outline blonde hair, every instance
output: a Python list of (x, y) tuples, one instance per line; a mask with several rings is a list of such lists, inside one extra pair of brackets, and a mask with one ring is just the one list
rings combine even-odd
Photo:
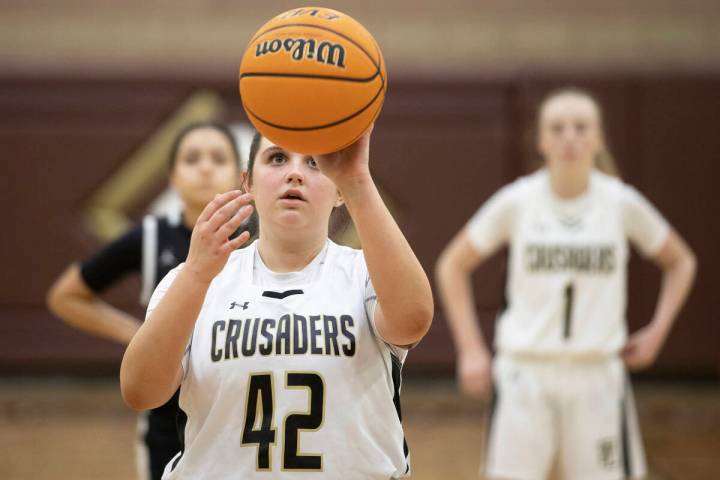
[(601, 148), (594, 159), (594, 167), (598, 170), (606, 174), (617, 177), (621, 176), (615, 160), (606, 143), (605, 138), (604, 116), (599, 103), (594, 96), (587, 91), (576, 87), (565, 87), (553, 91), (546, 95), (540, 104), (538, 111), (537, 119), (538, 131), (542, 114), (549, 103), (554, 100), (561, 97), (578, 97), (586, 100), (592, 104), (596, 110), (599, 129), (602, 140), (603, 139)]

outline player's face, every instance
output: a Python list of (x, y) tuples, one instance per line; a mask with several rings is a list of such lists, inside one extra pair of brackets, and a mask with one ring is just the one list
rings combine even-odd
[(185, 135), (178, 149), (173, 169), (170, 176), (171, 183), (186, 205), (202, 208), (218, 193), (226, 192), (237, 187), (238, 181), (238, 166), (232, 147), (224, 134), (211, 127), (202, 127), (194, 130)]
[(291, 152), (262, 138), (253, 167), (252, 177), (249, 187), (254, 196), (255, 206), (262, 225), (272, 224), (287, 228), (318, 228), (326, 231), (332, 209), (340, 204), (338, 191), (334, 183), (322, 174), (312, 156)]
[(550, 100), (544, 107), (540, 115), (539, 149), (549, 167), (553, 169), (581, 169), (589, 171), (593, 165), (594, 159), (602, 147), (602, 137), (598, 111), (596, 105), (588, 98), (578, 95), (563, 95)]

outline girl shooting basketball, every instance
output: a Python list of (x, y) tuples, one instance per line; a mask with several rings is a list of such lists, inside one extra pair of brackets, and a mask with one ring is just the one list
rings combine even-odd
[[(233, 191), (216, 197), (201, 214), (194, 230), (187, 262), (170, 273), (159, 285), (149, 305), (147, 319), (130, 344), (121, 363), (121, 387), (126, 402), (135, 409), (147, 409), (163, 403), (180, 385), (180, 407), (187, 415), (184, 450), (166, 467), (164, 478), (296, 478), (301, 471), (303, 478), (390, 479), (407, 475), (409, 468), (399, 409), (400, 370), (408, 346), (419, 342), (431, 324), (433, 305), (429, 282), (419, 263), (379, 196), (368, 169), (370, 133), (366, 133), (359, 141), (337, 153), (313, 157), (288, 151), (258, 135), (254, 139), (245, 186), (248, 193)], [(345, 203), (364, 247), (362, 251), (339, 246), (328, 239), (328, 222), (332, 209)], [(253, 210), (253, 201), (259, 218), (259, 238), (247, 247), (236, 250), (250, 238), (246, 232), (232, 241), (227, 238)]]
[[(600, 111), (592, 97), (578, 90), (564, 90), (549, 96), (540, 107), (538, 145), (546, 167), (503, 188), (487, 201), (442, 253), (437, 266), (438, 285), (458, 352), (458, 375), (463, 391), (480, 396), (489, 392), (491, 383), (491, 354), (477, 325), (472, 299), (470, 273), (504, 244), (510, 245), (507, 287), (508, 305), (499, 320), (495, 343), (497, 352), (492, 368), (497, 397), (490, 433), (486, 472), (491, 479), (518, 480), (545, 479), (555, 461), (563, 478), (571, 480), (638, 478), (644, 475), (644, 463), (638, 438), (625, 438), (623, 422), (632, 418), (624, 369), (643, 369), (654, 362), (688, 293), (694, 277), (695, 258), (686, 244), (649, 202), (633, 188), (593, 167), (596, 159), (606, 157)], [(663, 282), (655, 313), (649, 325), (627, 338), (625, 320), (628, 239), (663, 270)]]

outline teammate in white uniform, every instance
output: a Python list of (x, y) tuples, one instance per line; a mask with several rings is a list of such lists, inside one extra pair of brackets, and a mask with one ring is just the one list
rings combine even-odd
[[(289, 152), (257, 135), (253, 143), (245, 189), (251, 193), (229, 192), (216, 198), (201, 215), (194, 230), (186, 263), (169, 274), (159, 285), (150, 302), (147, 319), (126, 350), (121, 369), (121, 389), (126, 402), (135, 409), (147, 409), (164, 402), (180, 384), (180, 407), (188, 417), (184, 429), (184, 449), (167, 465), (163, 479), (222, 479), (312, 478), (323, 479), (391, 479), (409, 475), (410, 466), (402, 429), (399, 399), (400, 369), (408, 346), (417, 343), (429, 328), (434, 308), (428, 278), (381, 199), (368, 171), (370, 133), (351, 146), (334, 154), (313, 157)], [(345, 203), (364, 247), (362, 251), (336, 245), (327, 238), (331, 210)], [(259, 239), (244, 249), (235, 250), (249, 239), (247, 232), (230, 241), (228, 237), (250, 213), (253, 199), (259, 220)]]
[[(606, 157), (600, 113), (596, 102), (583, 91), (563, 90), (547, 98), (539, 111), (539, 148), (546, 161), (545, 167), (508, 185), (490, 197), (444, 251), (436, 266), (440, 292), (458, 351), (458, 376), (464, 391), (481, 396), (489, 392), (493, 375), (497, 396), (491, 424), (485, 474), (491, 479), (530, 480), (546, 479), (554, 465), (564, 480), (640, 478), (645, 474), (645, 462), (632, 404), (623, 363), (632, 370), (648, 366), (656, 358), (694, 279), (695, 259), (686, 244), (647, 200), (632, 187), (594, 167), (595, 158)], [(491, 355), (478, 327), (472, 299), (470, 275), (476, 267), (505, 244), (510, 248), (506, 294), (508, 306), (499, 319), (495, 341), (497, 354), (491, 374)], [(628, 239), (643, 255), (654, 260), (663, 271), (663, 285), (652, 322), (628, 338), (625, 323)]]

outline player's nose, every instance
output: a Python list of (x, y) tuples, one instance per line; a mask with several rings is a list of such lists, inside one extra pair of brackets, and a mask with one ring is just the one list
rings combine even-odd
[(286, 181), (289, 183), (298, 183), (302, 184), (304, 181), (304, 174), (302, 170), (302, 162), (295, 159), (287, 163), (289, 164), (287, 166)]

